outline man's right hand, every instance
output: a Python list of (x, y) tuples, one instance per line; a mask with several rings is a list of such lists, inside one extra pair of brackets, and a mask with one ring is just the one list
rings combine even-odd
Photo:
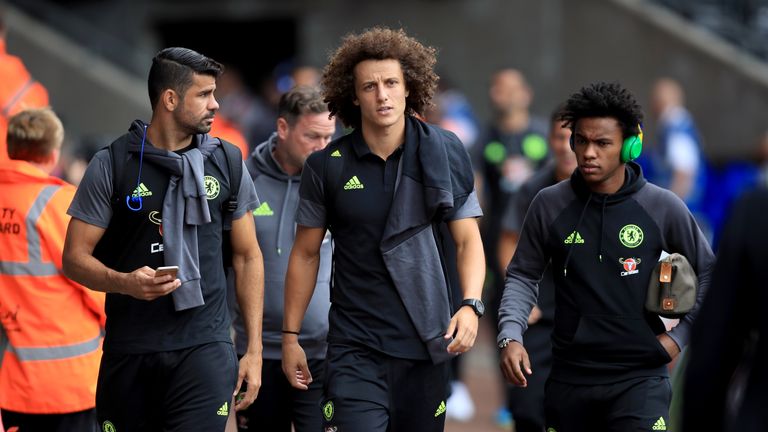
[(132, 296), (137, 299), (150, 301), (169, 294), (182, 285), (180, 280), (171, 275), (163, 275), (155, 278), (155, 270), (149, 267), (145, 266), (126, 274), (121, 293)]
[(527, 380), (524, 374), (532, 375), (532, 371), (530, 367), (530, 361), (526, 350), (521, 343), (512, 340), (501, 352), (500, 368), (505, 378), (509, 383), (519, 387), (527, 387)]
[(302, 390), (307, 390), (309, 385), (313, 380), (308, 365), (305, 353), (299, 344), (297, 336), (293, 335), (284, 335), (282, 346), (282, 368), (285, 375), (290, 384), (295, 388)]

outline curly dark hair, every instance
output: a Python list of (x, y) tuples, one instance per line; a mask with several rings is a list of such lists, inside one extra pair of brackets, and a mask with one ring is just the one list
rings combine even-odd
[(398, 60), (403, 71), (406, 87), (409, 92), (406, 102), (406, 114), (423, 114), (432, 104), (432, 98), (436, 90), (439, 77), (434, 71), (436, 60), (436, 48), (425, 46), (415, 39), (407, 35), (402, 29), (394, 30), (384, 27), (375, 27), (358, 34), (350, 33), (343, 38), (341, 46), (330, 56), (329, 63), (324, 69), (321, 82), (325, 99), (332, 115), (338, 116), (347, 127), (358, 128), (361, 124), (361, 115), (359, 107), (354, 105), (355, 95), (355, 84), (354, 69), (357, 64), (366, 60), (384, 60), (391, 59)]
[(604, 82), (597, 82), (584, 87), (569, 97), (561, 111), (559, 118), (567, 124), (565, 125), (573, 130), (577, 121), (583, 118), (602, 117), (608, 117), (615, 118), (619, 123), (622, 130), (623, 139), (639, 133), (639, 127), (642, 123), (643, 119), (642, 109), (631, 93), (617, 82), (608, 83)]

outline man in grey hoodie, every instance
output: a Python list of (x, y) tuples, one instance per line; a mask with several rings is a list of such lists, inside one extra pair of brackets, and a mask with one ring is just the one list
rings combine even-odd
[[(328, 109), (318, 89), (304, 86), (294, 88), (281, 97), (278, 110), (277, 129), (268, 140), (258, 145), (245, 163), (261, 198), (261, 204), (253, 213), (266, 268), (263, 332), (264, 360), (262, 376), (262, 390), (260, 396), (248, 410), (237, 413), (240, 431), (257, 427), (265, 430), (290, 432), (292, 423), (297, 432), (321, 430), (321, 419), (319, 404), (322, 394), (322, 379), (314, 381), (307, 392), (292, 388), (281, 369), (281, 356), (284, 286), (286, 272), (295, 234), (295, 216), (299, 201), (299, 182), (304, 161), (312, 152), (323, 149), (335, 134), (335, 121), (329, 115)], [(331, 238), (327, 236), (322, 242), (320, 263), (314, 294), (302, 323), (301, 343), (306, 351), (311, 372), (314, 377), (322, 377), (328, 327), (329, 287), (331, 268)], [(235, 323), (237, 352), (240, 356), (245, 353), (247, 340), (242, 318), (236, 313)]]

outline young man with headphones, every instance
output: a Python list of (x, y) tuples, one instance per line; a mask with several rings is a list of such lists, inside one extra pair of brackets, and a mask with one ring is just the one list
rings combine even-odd
[[(570, 179), (540, 191), (527, 212), (516, 253), (508, 266), (500, 311), (498, 343), (502, 350), (501, 367), (506, 379), (514, 385), (525, 387), (532, 372), (522, 336), (527, 327), (528, 316), (538, 296), (538, 283), (547, 265), (553, 267), (556, 302), (553, 337), (553, 365), (545, 390), (545, 412), (547, 429), (559, 432), (600, 430), (611, 431), (639, 431), (666, 430), (671, 392), (666, 366), (687, 343), (692, 322), (709, 283), (714, 255), (685, 204), (672, 193), (647, 182), (639, 166), (633, 161), (642, 151), (642, 111), (630, 92), (617, 83), (598, 82), (583, 88), (568, 98), (560, 117), (572, 131), (571, 146), (576, 154), (578, 166)], [(659, 317), (643, 310), (652, 270), (663, 251), (685, 255), (697, 272), (699, 283), (696, 308), (685, 316), (675, 328), (667, 332)]]

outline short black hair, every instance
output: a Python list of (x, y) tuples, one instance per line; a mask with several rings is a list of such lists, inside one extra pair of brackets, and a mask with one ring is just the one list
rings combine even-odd
[(154, 109), (163, 91), (167, 89), (172, 89), (182, 97), (192, 82), (192, 73), (212, 76), (217, 79), (223, 71), (223, 66), (214, 60), (188, 48), (176, 47), (169, 47), (158, 52), (153, 59), (148, 78), (148, 89), (151, 106)]
[(623, 139), (640, 133), (639, 127), (643, 121), (642, 109), (631, 93), (617, 82), (608, 83), (604, 82), (597, 82), (581, 88), (578, 92), (572, 94), (566, 102), (560, 114), (559, 118), (573, 131), (577, 121), (583, 118), (605, 117), (616, 118), (622, 130)]

